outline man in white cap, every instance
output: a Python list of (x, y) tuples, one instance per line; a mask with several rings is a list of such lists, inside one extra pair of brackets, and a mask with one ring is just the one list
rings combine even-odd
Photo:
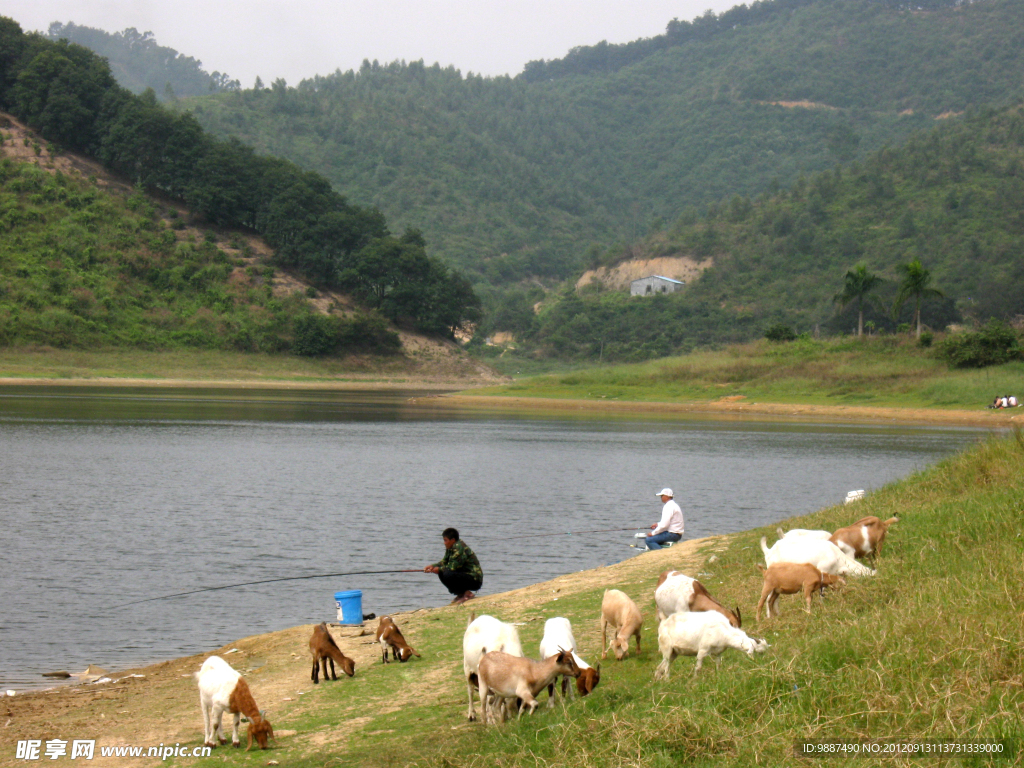
[(663, 503), (663, 507), (661, 519), (658, 523), (651, 526), (652, 530), (651, 535), (645, 538), (645, 543), (648, 549), (661, 549), (663, 544), (670, 542), (676, 542), (680, 541), (684, 532), (684, 521), (682, 512), (679, 506), (674, 500), (674, 495), (671, 488), (664, 488), (657, 494)]

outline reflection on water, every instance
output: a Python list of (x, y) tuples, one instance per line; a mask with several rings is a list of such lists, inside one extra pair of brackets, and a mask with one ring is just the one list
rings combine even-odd
[(442, 556), (440, 530), (454, 525), (480, 557), (485, 571), (484, 593), (493, 593), (633, 556), (630, 531), (566, 537), (567, 532), (647, 526), (658, 517), (657, 489), (673, 486), (687, 520), (687, 538), (747, 529), (840, 502), (850, 488), (878, 488), (978, 439), (978, 432), (964, 430), (681, 420), (545, 418), (453, 410), (427, 393), (65, 388), (0, 388), (0, 426), (5, 470), (0, 477), (6, 561), (0, 575), (0, 686), (41, 685), (40, 672), (99, 664), (109, 669), (207, 650), (244, 636), (334, 617), (333, 592), (362, 589), (364, 611), (376, 614), (447, 603), (450, 598), (433, 575), (414, 573), (281, 582), (112, 608), (121, 603), (212, 586), (309, 574), (420, 568)]

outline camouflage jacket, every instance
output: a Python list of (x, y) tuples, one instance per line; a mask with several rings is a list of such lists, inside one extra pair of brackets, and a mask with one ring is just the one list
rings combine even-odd
[(460, 539), (450, 549), (446, 549), (444, 556), (435, 566), (443, 570), (449, 570), (464, 573), (476, 579), (482, 579), (483, 575), (481, 566), (477, 557), (469, 547)]

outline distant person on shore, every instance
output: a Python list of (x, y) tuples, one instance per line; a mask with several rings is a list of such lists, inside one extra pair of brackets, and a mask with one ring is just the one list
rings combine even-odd
[(1003, 407), (1002, 403), (1002, 399), (1000, 396), (996, 396), (992, 404), (989, 405), (988, 408), (993, 409), (997, 409)]
[(651, 526), (652, 531), (651, 535), (645, 538), (645, 543), (648, 549), (661, 549), (663, 544), (680, 541), (684, 532), (684, 520), (682, 512), (679, 506), (674, 500), (674, 495), (671, 488), (665, 488), (655, 495), (660, 496), (663, 506), (661, 520)]
[(1016, 397), (1012, 395), (1008, 397), (1008, 407), (1018, 407), (1018, 401)]
[(446, 551), (441, 561), (425, 567), (423, 571), (438, 574), (443, 585), (455, 596), (450, 604), (461, 604), (475, 597), (474, 590), (479, 590), (482, 585), (483, 574), (478, 558), (468, 546), (460, 540), (459, 532), (453, 528), (447, 528), (441, 534)]

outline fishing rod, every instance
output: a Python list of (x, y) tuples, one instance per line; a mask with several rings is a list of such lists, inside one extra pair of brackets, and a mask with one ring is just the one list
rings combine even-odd
[[(235, 584), (204, 588), (194, 590), (138, 600), (112, 606), (111, 609), (119, 608), (153, 601), (167, 599), (201, 593), (247, 586), (279, 582), (347, 576), (396, 574), (401, 573), (421, 573), (424, 569), (404, 569), (400, 570), (385, 570), (363, 571), (284, 577), (253, 581)], [(577, 535), (595, 533), (646, 530), (638, 528), (623, 528), (621, 529), (606, 529), (586, 531), (576, 531), (552, 533), (534, 534), (512, 537), (480, 537), (484, 539), (493, 538), (502, 538), (506, 540), (565, 535)]]
[(404, 573), (420, 573), (424, 572), (422, 568), (418, 569), (360, 571), (311, 575), (275, 578), (228, 585), (204, 588), (128, 602), (110, 607), (112, 609), (154, 601), (212, 591), (228, 589), (244, 586), (256, 585), (277, 582), (323, 578), (343, 576), (391, 574)]

